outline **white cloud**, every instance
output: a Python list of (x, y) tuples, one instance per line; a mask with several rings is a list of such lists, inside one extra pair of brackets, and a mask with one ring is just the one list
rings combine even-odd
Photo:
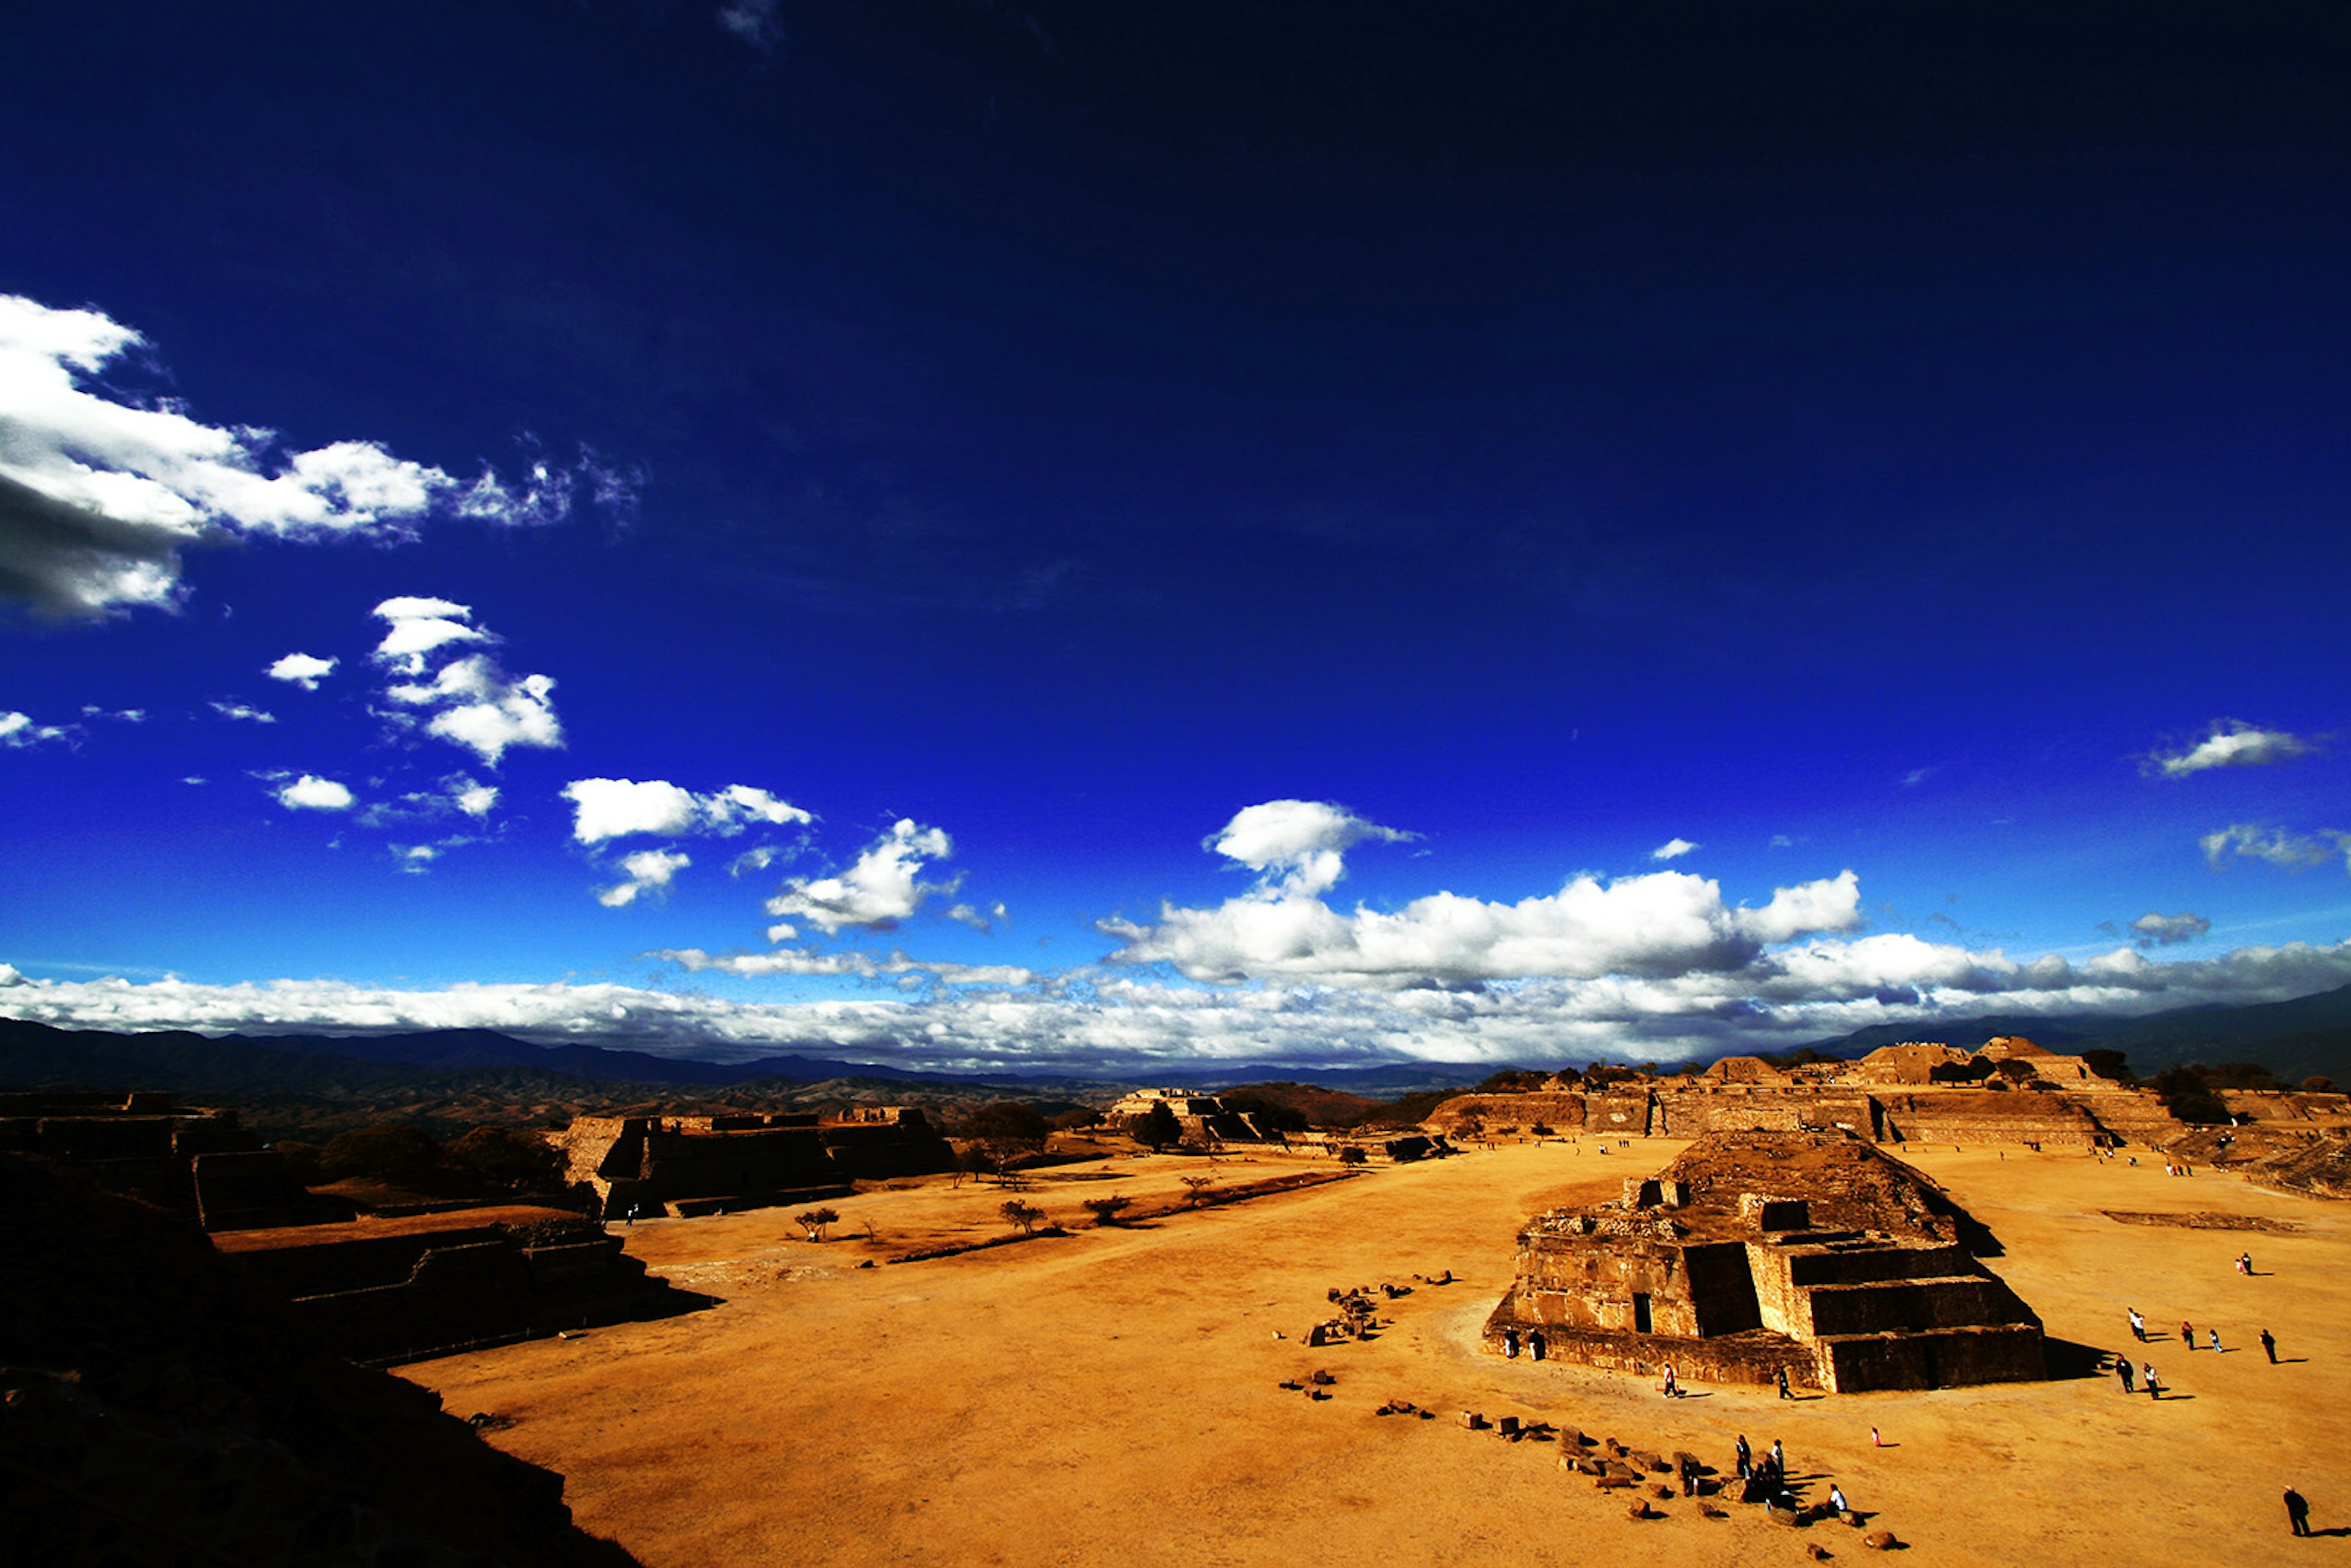
[(208, 705), (217, 716), (226, 719), (261, 724), (273, 724), (277, 722), (275, 715), (239, 702), (214, 700)]
[(74, 731), (70, 727), (38, 724), (23, 712), (0, 711), (0, 745), (14, 748), (24, 748), (52, 742), (71, 742)]
[(783, 33), (777, 14), (780, 0), (722, 0), (716, 19), (723, 29), (765, 55), (770, 52)]
[[(31, 980), (0, 965), (9, 1015), (81, 1028), (271, 1030), (379, 1030), (488, 1027), (549, 1042), (575, 1040), (716, 1060), (746, 1060), (786, 1048), (925, 1069), (1058, 1071), (1144, 1079), (1164, 1064), (1279, 1061), (1345, 1066), (1403, 1060), (1528, 1064), (1685, 1057), (1788, 1047), (1874, 1025), (1897, 1024), (1916, 1038), (1941, 1039), (1936, 1019), (2001, 1012), (2141, 1014), (2188, 1006), (2284, 1000), (2351, 983), (2351, 943), (2242, 948), (2209, 959), (2157, 962), (2126, 947), (2074, 967), (2056, 956), (2022, 962), (1896, 937), (1874, 936), (1764, 956), (1750, 973), (1539, 980), (1473, 990), (1350, 991), (1322, 985), (1221, 989), (1118, 974), (992, 982), (1026, 988), (934, 991), (915, 996), (777, 1002), (604, 984), (469, 984), (423, 991), (296, 978), (225, 987), (158, 979)], [(857, 978), (899, 973), (985, 985), (984, 971), (852, 956), (768, 955), (716, 958), (691, 949), (661, 956), (685, 967), (740, 974), (814, 972)]]
[(2317, 749), (2315, 743), (2284, 731), (2265, 730), (2238, 719), (2215, 719), (2206, 738), (2186, 750), (2168, 754), (2158, 751), (2146, 759), (2147, 770), (2168, 778), (2180, 778), (2217, 768), (2269, 766), (2310, 755)]
[(492, 655), (481, 653), (456, 653), (434, 671), (431, 662), (436, 653), (459, 645), (496, 642), (487, 632), (470, 623), (474, 614), (469, 607), (435, 598), (399, 597), (381, 601), (372, 612), (389, 625), (372, 657), (389, 672), (412, 678), (390, 684), (384, 696), (401, 707), (431, 710), (424, 730), (473, 751), (486, 763), (496, 768), (507, 748), (517, 746), (559, 748), (565, 741), (550, 699), (555, 682), (546, 674), (510, 675)]
[(308, 774), (303, 774), (294, 781), (280, 788), (276, 793), (280, 803), (287, 808), (338, 811), (350, 810), (354, 804), (353, 793), (342, 783)]
[(447, 782), (451, 800), (459, 811), (476, 819), (486, 819), (496, 805), (501, 794), (497, 787), (479, 783), (460, 774)]
[(620, 907), (633, 903), (641, 894), (667, 890), (676, 872), (693, 863), (684, 852), (651, 850), (627, 855), (619, 864), (628, 880), (598, 892), (598, 901), (608, 907)]
[(778, 825), (812, 822), (811, 814), (779, 800), (764, 789), (734, 784), (701, 796), (667, 781), (589, 779), (569, 782), (561, 793), (575, 808), (573, 836), (576, 841), (589, 845), (632, 834), (680, 835), (694, 832), (734, 837), (754, 821)]
[(321, 658), (298, 652), (286, 654), (270, 664), (265, 672), (267, 677), (298, 685), (308, 691), (315, 691), (320, 680), (332, 673), (340, 662), (334, 657)]
[(1658, 861), (1667, 861), (1682, 857), (1703, 847), (1699, 844), (1677, 836), (1651, 852), (1651, 859)]
[(1223, 829), (1205, 841), (1203, 846), (1260, 873), (1269, 883), (1278, 878), (1286, 892), (1311, 896), (1328, 890), (1344, 875), (1343, 852), (1354, 844), (1368, 840), (1395, 841), (1412, 839), (1413, 834), (1374, 824), (1333, 803), (1280, 799), (1242, 809)]
[(2230, 856), (2260, 860), (2294, 872), (2325, 862), (2339, 852), (2346, 854), (2346, 863), (2351, 863), (2351, 834), (2325, 828), (2313, 834), (2297, 834), (2280, 827), (2253, 824), (2233, 824), (2203, 837), (2199, 842), (2210, 864), (2219, 870)]
[(80, 710), (84, 717), (134, 724), (143, 723), (148, 716), (145, 709), (128, 709), (110, 711), (95, 705), (85, 704)]
[(1808, 933), (1846, 931), (1858, 924), (1858, 880), (1849, 870), (1839, 877), (1778, 890), (1763, 910), (1733, 909), (1723, 903), (1718, 883), (1681, 873), (1662, 872), (1605, 883), (1587, 873), (1572, 879), (1556, 894), (1502, 904), (1442, 893), (1415, 900), (1393, 914), (1359, 907), (1349, 915), (1285, 887), (1262, 887), (1211, 909), (1165, 906), (1155, 925), (1104, 921), (1101, 928), (1126, 943), (1111, 959), (1128, 964), (1165, 962), (1196, 980), (1309, 979), (1378, 987), (1459, 986), (1526, 977), (1594, 977), (1615, 973), (1667, 974), (1689, 970), (1736, 970), (1752, 961), (1762, 946)]
[(465, 515), (511, 523), (543, 521), (567, 511), (575, 479), (584, 473), (600, 493), (629, 497), (635, 478), (584, 452), (577, 468), (536, 468), (531, 485), (519, 495), (489, 469), (468, 486), (438, 467), (397, 457), (378, 443), (346, 439), (305, 451), (280, 452), (274, 432), (250, 425), (207, 426), (173, 399), (134, 400), (97, 380), (101, 371), (139, 362), (148, 341), (96, 309), (56, 309), (23, 297), (0, 295), (0, 595), (24, 600), (48, 615), (87, 618), (180, 598), (180, 552), (191, 545), (244, 534), (305, 539), (360, 537), (406, 539), (433, 515)]
[(799, 935), (792, 921), (805, 922), (830, 936), (847, 928), (886, 931), (914, 913), (933, 894), (951, 894), (956, 883), (932, 884), (918, 880), (927, 862), (950, 857), (953, 844), (946, 831), (902, 819), (840, 875), (821, 878), (790, 878), (767, 905), (767, 912), (785, 922), (768, 929), (770, 942), (789, 941)]
[(2141, 947), (2176, 945), (2198, 939), (2210, 932), (2211, 922), (2207, 918), (2186, 912), (2167, 917), (2152, 911), (2128, 923), (2136, 936), (2137, 945)]

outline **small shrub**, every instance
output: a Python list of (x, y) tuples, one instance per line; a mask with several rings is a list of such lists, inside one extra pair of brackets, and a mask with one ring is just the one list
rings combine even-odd
[(1107, 1227), (1118, 1223), (1118, 1217), (1131, 1206), (1132, 1200), (1123, 1195), (1085, 1200), (1081, 1206), (1094, 1216), (1097, 1227)]
[(826, 1239), (824, 1233), (831, 1225), (839, 1221), (840, 1217), (836, 1211), (828, 1207), (805, 1211), (794, 1217), (794, 1223), (805, 1228), (809, 1241), (820, 1242)]

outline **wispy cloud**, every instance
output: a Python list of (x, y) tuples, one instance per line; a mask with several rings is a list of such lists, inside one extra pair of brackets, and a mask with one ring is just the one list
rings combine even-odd
[(1703, 848), (1701, 844), (1677, 836), (1650, 852), (1650, 859), (1662, 862), (1679, 858)]
[(682, 852), (650, 850), (626, 855), (619, 863), (626, 880), (598, 893), (598, 902), (608, 907), (621, 907), (634, 903), (643, 894), (666, 892), (676, 872), (691, 864), (690, 857)]
[(2210, 931), (2211, 922), (2207, 918), (2187, 912), (2167, 916), (2155, 912), (2150, 912), (2128, 923), (2137, 946), (2142, 948), (2174, 946), (2199, 939)]
[(545, 674), (510, 675), (493, 655), (480, 652), (456, 653), (434, 669), (434, 660), (450, 650), (496, 643), (496, 637), (474, 624), (471, 608), (436, 598), (403, 597), (382, 601), (372, 612), (388, 626), (372, 656), (379, 666), (399, 676), (383, 688), (394, 723), (409, 723), (408, 713), (425, 714), (424, 731), (473, 751), (484, 763), (496, 768), (507, 749), (517, 746), (559, 748), (565, 740), (550, 698), (556, 683)]
[(2342, 852), (2351, 859), (2351, 834), (2325, 828), (2306, 835), (2273, 825), (2235, 823), (2203, 837), (2199, 842), (2210, 866), (2220, 870), (2231, 857), (2257, 860), (2289, 870), (2300, 871), (2322, 863)]
[(225, 719), (266, 725), (277, 722), (275, 715), (240, 702), (226, 700), (212, 700), (208, 706), (216, 716)]
[(0, 745), (15, 748), (25, 748), (50, 743), (70, 743), (74, 737), (73, 727), (39, 724), (23, 712), (0, 711)]
[(2319, 748), (2314, 741), (2283, 731), (2263, 729), (2238, 719), (2215, 719), (2207, 737), (2193, 746), (2176, 752), (2154, 752), (2142, 761), (2145, 772), (2168, 778), (2180, 778), (2219, 768), (2272, 766), (2310, 755)]
[(376, 441), (345, 440), (298, 452), (282, 450), (274, 432), (251, 424), (207, 425), (172, 397), (135, 398), (99, 379), (102, 371), (136, 369), (152, 358), (145, 337), (95, 309), (57, 309), (19, 296), (0, 295), (0, 593), (57, 618), (86, 618), (175, 603), (182, 595), (181, 552), (193, 545), (243, 535), (308, 540), (340, 538), (409, 538), (433, 517), (463, 517), (517, 526), (549, 522), (567, 515), (579, 485), (622, 507), (633, 496), (629, 472), (583, 451), (580, 464), (559, 466), (537, 460), (527, 481), (509, 481), (486, 465), (473, 481), (459, 480), (440, 467), (398, 457)]

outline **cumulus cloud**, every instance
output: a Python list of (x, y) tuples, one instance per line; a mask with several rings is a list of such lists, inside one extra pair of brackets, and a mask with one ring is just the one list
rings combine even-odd
[(718, 1061), (743, 1061), (785, 1049), (934, 1070), (1057, 1070), (1092, 1076), (1147, 1078), (1165, 1064), (1280, 1061), (1341, 1066), (1422, 1059), (1481, 1063), (1658, 1060), (1780, 1049), (1876, 1025), (1897, 1025), (1914, 1038), (1941, 1039), (1937, 1019), (2001, 1012), (2137, 1015), (2189, 1006), (2277, 1001), (2351, 984), (2351, 943), (2241, 948), (2210, 959), (2155, 961), (2127, 946), (2075, 966), (2055, 956), (2020, 962), (1890, 935), (1767, 954), (1748, 972), (1538, 980), (1472, 990), (1358, 991), (1318, 985), (1209, 988), (1127, 972), (1040, 978), (1008, 970), (999, 988), (952, 989), (958, 978), (985, 988), (988, 972), (848, 955), (712, 956), (691, 949), (659, 955), (685, 967), (743, 974), (878, 975), (934, 975), (951, 988), (916, 995), (768, 1002), (611, 984), (472, 984), (420, 991), (299, 978), (241, 985), (31, 979), (0, 965), (0, 995), (10, 1016), (83, 1028), (371, 1031), (486, 1027), (550, 1043), (575, 1040)]
[(2158, 751), (2145, 758), (2145, 771), (2168, 778), (2180, 778), (2218, 768), (2271, 766), (2312, 754), (2318, 748), (2314, 741), (2283, 731), (2266, 730), (2241, 720), (2222, 718), (2213, 721), (2208, 737), (2190, 747), (2172, 753)]
[(1354, 844), (1367, 841), (1404, 841), (1416, 835), (1373, 823), (1333, 803), (1279, 799), (1243, 809), (1222, 829), (1204, 841), (1205, 847), (1260, 873), (1270, 883), (1278, 882), (1286, 892), (1311, 896), (1326, 891), (1343, 876), (1343, 853)]
[(2167, 916), (2152, 911), (2128, 923), (2137, 946), (2142, 948), (2182, 944), (2200, 938), (2210, 930), (2210, 919), (2187, 912)]
[(597, 893), (598, 901), (607, 907), (622, 907), (632, 903), (643, 893), (666, 891), (676, 872), (691, 864), (690, 857), (679, 852), (648, 850), (625, 856), (619, 864), (627, 880)]
[(1850, 873), (1777, 891), (1763, 909), (1730, 908), (1715, 881), (1666, 871), (1609, 882), (1585, 873), (1571, 879), (1557, 894), (1505, 904), (1442, 893), (1416, 899), (1392, 914), (1361, 907), (1346, 915), (1286, 886), (1264, 886), (1210, 909), (1165, 905), (1154, 925), (1106, 920), (1100, 927), (1125, 944), (1110, 959), (1122, 964), (1167, 963), (1191, 979), (1213, 981), (1316, 979), (1375, 988), (1457, 987), (1530, 977), (1575, 977), (1741, 969), (1766, 946), (1805, 934), (1849, 930), (1859, 925), (1857, 877)]
[(2199, 842), (2210, 866), (2220, 870), (2231, 857), (2253, 859), (2296, 872), (2325, 862), (2339, 852), (2351, 858), (2351, 835), (2326, 828), (2311, 834), (2297, 834), (2281, 827), (2254, 824), (2232, 824), (2203, 837)]
[(561, 794), (575, 806), (574, 840), (587, 845), (633, 834), (681, 835), (693, 832), (733, 837), (757, 822), (774, 826), (813, 822), (813, 815), (760, 789), (737, 784), (700, 796), (668, 781), (590, 779), (569, 782)]
[(434, 466), (401, 458), (375, 441), (343, 440), (308, 450), (283, 452), (273, 432), (252, 425), (206, 425), (172, 398), (136, 399), (100, 380), (102, 372), (136, 369), (152, 357), (147, 339), (94, 309), (57, 309), (23, 297), (0, 295), (0, 593), (55, 617), (81, 618), (175, 603), (181, 593), (181, 553), (190, 546), (235, 537), (408, 538), (434, 515), (457, 515), (517, 524), (551, 520), (569, 510), (570, 493), (583, 476), (600, 490), (629, 490), (628, 476), (583, 452), (580, 466), (559, 470), (538, 464), (531, 482), (517, 490), (487, 467), (470, 485)]
[(1020, 987), (1037, 984), (1043, 977), (1026, 967), (1006, 965), (977, 965), (915, 960), (898, 951), (884, 958), (856, 951), (822, 953), (794, 949), (766, 953), (710, 954), (698, 948), (659, 950), (644, 956), (674, 963), (691, 972), (715, 971), (747, 977), (837, 977), (870, 979), (886, 977), (929, 979), (949, 986)]
[[(381, 668), (405, 678), (388, 685), (383, 695), (392, 704), (426, 715), (423, 730), (473, 751), (486, 764), (496, 768), (509, 747), (523, 746), (557, 748), (565, 742), (550, 699), (555, 682), (545, 674), (510, 675), (489, 653), (454, 651), (497, 640), (474, 623), (471, 608), (436, 598), (398, 597), (381, 601), (372, 612), (388, 626), (372, 656)], [(449, 656), (434, 669), (434, 660), (446, 653)]]
[(356, 801), (352, 792), (340, 782), (306, 773), (275, 791), (280, 804), (291, 809), (339, 811), (350, 810)]
[(1667, 861), (1682, 857), (1703, 847), (1699, 844), (1677, 836), (1651, 852), (1651, 859), (1658, 861)]
[(322, 679), (333, 672), (340, 661), (333, 657), (321, 658), (298, 652), (286, 654), (270, 664), (264, 673), (270, 678), (297, 685), (307, 691), (315, 691)]
[(834, 877), (789, 879), (766, 905), (768, 914), (781, 918), (768, 933), (770, 942), (784, 942), (799, 936), (798, 921), (832, 936), (845, 929), (887, 931), (913, 915), (930, 896), (952, 894), (958, 883), (927, 883), (918, 880), (927, 862), (952, 856), (952, 842), (946, 831), (903, 819), (859, 856), (848, 870)]
[(214, 700), (208, 703), (211, 709), (219, 716), (226, 719), (261, 724), (273, 724), (277, 722), (276, 715), (239, 702)]
[(22, 712), (0, 710), (0, 745), (14, 748), (25, 748), (53, 742), (69, 742), (74, 737), (71, 727), (39, 724)]

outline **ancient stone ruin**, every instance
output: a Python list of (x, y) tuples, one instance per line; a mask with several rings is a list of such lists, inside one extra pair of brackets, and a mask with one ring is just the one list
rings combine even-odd
[(1972, 1050), (1916, 1041), (1880, 1048), (1856, 1062), (1819, 1062), (1786, 1071), (1752, 1057), (1725, 1058), (1699, 1073), (1591, 1089), (1558, 1083), (1531, 1092), (1455, 1096), (1438, 1106), (1425, 1125), (1458, 1138), (1486, 1125), (1538, 1126), (1572, 1135), (1691, 1137), (1725, 1130), (1843, 1131), (1873, 1142), (2004, 1143), (2032, 1146), (2112, 1147), (2133, 1142), (2158, 1148), (2187, 1131), (2148, 1089), (2100, 1078), (2081, 1057), (2055, 1053), (2022, 1038), (2003, 1036)]
[(1210, 1147), (1221, 1143), (1249, 1143), (1268, 1141), (1249, 1115), (1228, 1109), (1217, 1096), (1174, 1088), (1155, 1088), (1134, 1091), (1112, 1104), (1104, 1113), (1111, 1123), (1121, 1123), (1149, 1115), (1155, 1106), (1164, 1106), (1174, 1117), (1184, 1143)]
[(1784, 1370), (1793, 1385), (1841, 1392), (2034, 1380), (2045, 1375), (2042, 1325), (2032, 1311), (1959, 1243), (1957, 1209), (1926, 1177), (1855, 1136), (1832, 1133), (1714, 1133), (1702, 1137), (1656, 1177), (1628, 1179), (1624, 1198), (1590, 1208), (1553, 1210), (1534, 1218), (1520, 1234), (1515, 1281), (1485, 1325), (1489, 1346), (1539, 1333), (1551, 1357), (1650, 1375), (1672, 1363), (1680, 1379), (1771, 1385)]
[(856, 1180), (883, 1180), (950, 1171), (955, 1165), (953, 1148), (916, 1107), (859, 1107), (831, 1118), (811, 1113), (726, 1115), (580, 1116), (550, 1139), (568, 1158), (568, 1181), (592, 1188), (607, 1218), (621, 1219), (634, 1214), (685, 1217), (848, 1195)]
[(48, 1092), (0, 1094), (0, 1148), (35, 1155), (73, 1167), (97, 1185), (198, 1218), (205, 1229), (216, 1231), (289, 1225), (319, 1215), (279, 1156), (242, 1126), (234, 1110), (179, 1106), (170, 1093), (156, 1092)]

